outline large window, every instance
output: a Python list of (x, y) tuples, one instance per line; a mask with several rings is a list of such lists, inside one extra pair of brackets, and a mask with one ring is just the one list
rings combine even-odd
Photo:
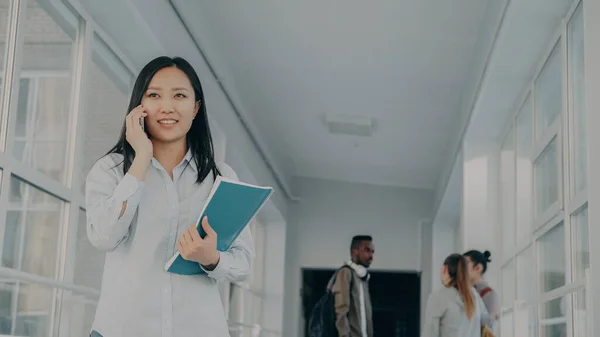
[(91, 246), (86, 235), (85, 207), (82, 190), (85, 175), (94, 161), (110, 148), (109, 140), (114, 141), (122, 123), (132, 82), (132, 69), (124, 66), (117, 54), (100, 38), (101, 32), (64, 2), (45, 0), (0, 1), (0, 90), (0, 125), (0, 151), (5, 152), (0, 158), (1, 179), (0, 195), (0, 335), (36, 337), (61, 336), (86, 336), (89, 332), (96, 308), (103, 272), (104, 254)]
[(65, 18), (55, 19), (35, 0), (29, 0), (27, 4), (25, 20), (23, 24), (24, 38), (16, 116), (16, 124), (14, 130), (14, 142), (12, 150), (14, 157), (31, 167), (61, 182), (66, 182), (69, 165), (69, 141), (72, 134), (70, 130), (73, 111), (72, 106), (72, 79), (74, 63), (74, 46), (77, 35), (77, 26), (71, 27)]
[[(564, 336), (587, 336), (586, 288), (589, 281), (586, 276), (589, 265), (589, 228), (587, 202), (587, 170), (585, 124), (586, 116), (583, 59), (583, 20), (581, 3), (575, 3), (568, 14), (560, 34), (551, 43), (520, 103), (503, 144), (500, 156), (501, 208), (502, 216), (513, 216), (511, 209), (515, 208), (516, 230), (509, 221), (502, 220), (504, 256), (502, 271), (502, 336)], [(512, 171), (510, 146), (514, 141), (515, 178), (516, 186), (513, 191), (511, 176)]]

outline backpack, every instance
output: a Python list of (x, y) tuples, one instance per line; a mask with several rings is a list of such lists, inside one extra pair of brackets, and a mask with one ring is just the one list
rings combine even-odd
[[(331, 286), (327, 288), (326, 294), (321, 297), (312, 310), (309, 320), (308, 329), (308, 337), (333, 337), (338, 336), (336, 325), (335, 300), (332, 289), (335, 283), (338, 272), (343, 268), (352, 268), (346, 265), (338, 269), (333, 277), (333, 282), (331, 282)], [(353, 276), (350, 283), (350, 293), (353, 286)]]

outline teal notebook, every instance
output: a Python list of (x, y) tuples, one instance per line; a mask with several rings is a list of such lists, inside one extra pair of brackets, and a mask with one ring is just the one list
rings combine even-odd
[[(243, 230), (258, 213), (273, 192), (273, 188), (250, 185), (218, 176), (214, 184), (208, 199), (196, 223), (200, 235), (203, 239), (206, 234), (202, 228), (201, 221), (207, 215), (211, 226), (217, 234), (217, 251), (227, 251)], [(178, 252), (166, 263), (165, 268), (167, 272), (184, 275), (193, 275), (205, 273), (198, 263), (186, 260)]]

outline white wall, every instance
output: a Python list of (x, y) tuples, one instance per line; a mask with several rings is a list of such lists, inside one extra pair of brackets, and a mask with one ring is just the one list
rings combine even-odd
[(442, 285), (440, 279), (439, 271), (446, 257), (453, 253), (463, 253), (456, 244), (456, 238), (459, 226), (459, 219), (453, 219), (456, 221), (452, 223), (442, 223), (438, 222), (433, 224), (432, 249), (432, 274), (431, 285), (432, 283), (431, 291), (435, 291), (441, 289)]
[(430, 293), (439, 289), (442, 287), (440, 276), (440, 269), (445, 258), (452, 253), (460, 253), (457, 242), (459, 223), (459, 219), (437, 219), (435, 223), (425, 222), (421, 223), (421, 259), (420, 263), (421, 277), (421, 326), (423, 325), (428, 297)]
[(421, 259), (420, 263), (421, 275), (421, 315), (420, 319), (422, 328), (424, 322), (427, 302), (432, 289), (432, 281), (434, 273), (432, 254), (433, 252), (433, 228), (432, 223), (428, 221), (421, 222)]
[(284, 278), (285, 258), (284, 254), (286, 241), (286, 230), (285, 223), (275, 223), (271, 222), (266, 225), (265, 232), (266, 236), (265, 259), (264, 292), (263, 312), (261, 326), (269, 331), (277, 331), (282, 332), (283, 326), (284, 285)]
[(352, 236), (359, 234), (373, 235), (375, 250), (373, 269), (414, 271), (420, 270), (420, 221), (431, 218), (433, 191), (406, 189), (347, 183), (305, 178), (298, 178), (292, 186), (302, 201), (290, 204), (288, 211), (288, 220), (286, 258), (286, 289), (284, 323), (285, 336), (294, 336), (302, 330), (300, 309), (301, 267), (312, 267), (336, 268), (349, 258), (349, 247)]
[(499, 200), (498, 188), (500, 146), (494, 142), (476, 142), (468, 143), (464, 142), (463, 147), (463, 175), (462, 212), (459, 230), (461, 238), (460, 252), (474, 249), (482, 251), (489, 250), (492, 254), (493, 263), (489, 264), (485, 277), (492, 287), (500, 288), (501, 245), (500, 245), (502, 234), (499, 218), (501, 214), (498, 210)]

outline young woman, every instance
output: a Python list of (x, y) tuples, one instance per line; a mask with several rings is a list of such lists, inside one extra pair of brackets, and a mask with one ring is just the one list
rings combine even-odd
[(482, 326), (486, 325), (492, 329), (496, 321), (488, 314), (482, 301), (470, 283), (467, 268), (467, 262), (465, 257), (459, 254), (452, 254), (445, 259), (441, 272), (441, 280), (444, 287), (440, 290), (432, 293), (428, 300), (422, 337), (481, 337)]
[(483, 276), (487, 270), (487, 264), (492, 261), (490, 260), (491, 254), (489, 251), (482, 252), (475, 250), (471, 250), (463, 254), (468, 260), (468, 265), (470, 280), (473, 285), (482, 298), (488, 312), (497, 319), (498, 319), (500, 312), (500, 299), (496, 291), (492, 289), (489, 285), (483, 278)]
[[(240, 280), (248, 274), (255, 254), (250, 230), (246, 228), (227, 253), (216, 250), (216, 234), (205, 217), (201, 223), (207, 234), (203, 239), (199, 236), (194, 223), (197, 219), (217, 175), (237, 179), (236, 174), (224, 163), (215, 163), (212, 141), (201, 83), (193, 68), (182, 58), (158, 57), (144, 67), (136, 80), (121, 135), (116, 145), (92, 167), (86, 182), (87, 230), (89, 239), (93, 245), (107, 252), (101, 293), (91, 336), (118, 337), (212, 336), (219, 337), (230, 336), (216, 282), (221, 279)], [(178, 250), (185, 259), (199, 263), (206, 273), (201, 275), (187, 276), (168, 273), (164, 269), (165, 262)]]

